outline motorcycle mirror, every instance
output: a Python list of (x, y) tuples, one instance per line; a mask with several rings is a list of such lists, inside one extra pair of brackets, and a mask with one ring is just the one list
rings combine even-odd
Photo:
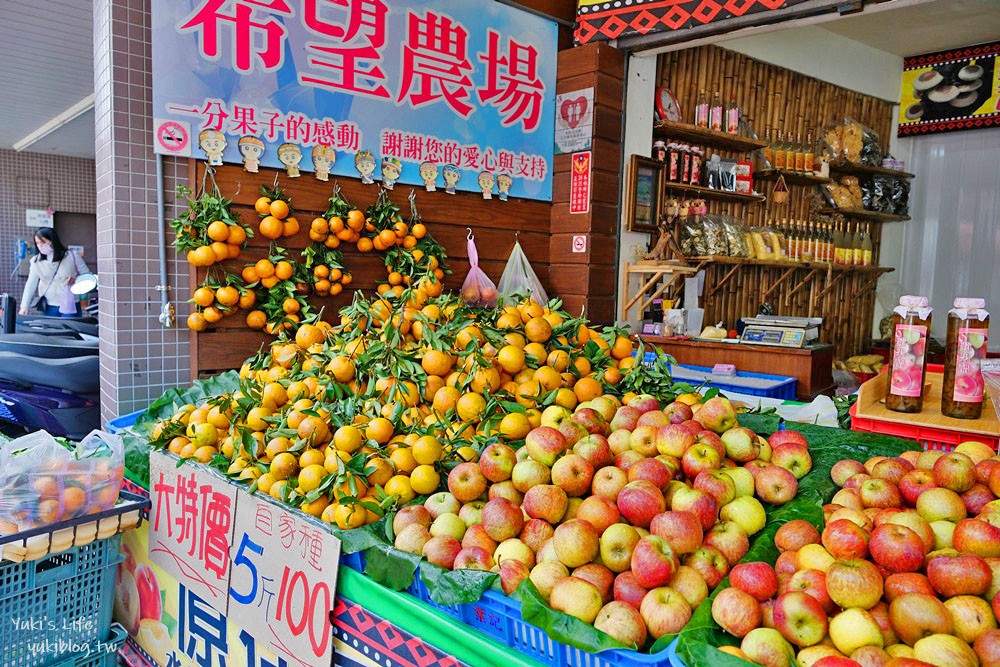
[(89, 273), (79, 275), (70, 288), (70, 291), (75, 295), (83, 295), (95, 290), (99, 282), (96, 274)]

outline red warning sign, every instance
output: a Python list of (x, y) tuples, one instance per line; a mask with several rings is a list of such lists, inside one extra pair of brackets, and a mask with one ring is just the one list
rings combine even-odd
[(163, 152), (170, 154), (189, 154), (190, 136), (188, 128), (182, 123), (175, 121), (165, 121), (157, 125), (155, 133), (157, 147)]

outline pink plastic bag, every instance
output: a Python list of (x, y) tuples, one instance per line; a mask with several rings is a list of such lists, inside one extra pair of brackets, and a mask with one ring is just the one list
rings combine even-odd
[(471, 228), (468, 228), (468, 236), (467, 247), (470, 265), (470, 270), (463, 284), (461, 292), (463, 298), (470, 306), (487, 307), (495, 307), (497, 303), (498, 292), (496, 286), (491, 280), (478, 266), (478, 253)]

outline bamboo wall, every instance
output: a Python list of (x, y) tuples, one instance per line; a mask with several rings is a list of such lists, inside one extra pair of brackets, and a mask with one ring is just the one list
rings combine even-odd
[[(672, 90), (680, 105), (684, 122), (692, 122), (699, 89), (706, 90), (709, 96), (717, 89), (726, 101), (734, 93), (749, 124), (762, 140), (768, 128), (801, 135), (803, 142), (809, 129), (815, 139), (827, 125), (849, 116), (877, 132), (886, 151), (891, 132), (892, 104), (715, 46), (694, 48), (659, 55), (657, 80)], [(822, 341), (834, 344), (839, 358), (867, 351), (871, 335), (878, 271), (816, 271), (802, 267), (786, 277), (787, 268), (749, 263), (743, 265), (707, 264), (703, 304), (706, 324), (721, 321), (733, 327), (740, 318), (756, 314), (763, 300), (774, 305), (778, 314), (792, 316), (823, 316)], [(787, 182), (790, 195), (787, 204), (777, 205), (770, 200), (775, 181), (754, 178), (754, 188), (769, 198), (764, 204), (707, 200), (709, 212), (730, 215), (751, 226), (781, 225), (783, 220), (817, 219), (809, 212), (818, 205), (816, 184)], [(874, 263), (878, 263), (882, 223), (846, 218), (836, 215), (827, 220), (842, 231), (866, 231), (874, 244)], [(710, 149), (727, 157), (746, 159), (747, 155), (724, 150)], [(684, 198), (683, 192), (672, 196)]]

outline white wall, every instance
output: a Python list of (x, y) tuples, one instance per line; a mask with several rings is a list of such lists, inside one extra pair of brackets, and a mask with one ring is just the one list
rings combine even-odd
[(719, 46), (742, 53), (750, 57), (789, 69), (859, 92), (893, 102), (898, 102), (903, 58), (877, 49), (826, 30), (818, 26), (804, 26), (719, 42)]
[[(626, 80), (625, 123), (623, 144), (624, 168), (620, 201), (624, 201), (624, 184), (628, 177), (628, 172), (631, 154), (650, 156), (652, 146), (653, 104), (656, 83), (656, 56), (643, 57), (632, 55), (627, 61)], [(649, 240), (649, 234), (627, 232), (625, 224), (625, 208), (623, 204), (620, 224), (618, 301), (616, 317), (620, 316), (621, 305), (628, 299), (627, 278), (624, 272), (624, 264), (632, 261), (636, 246), (645, 251)], [(627, 320), (633, 331), (639, 331), (638, 324), (641, 320), (641, 313), (633, 307)], [(633, 279), (633, 290), (639, 286), (638, 279)]]

